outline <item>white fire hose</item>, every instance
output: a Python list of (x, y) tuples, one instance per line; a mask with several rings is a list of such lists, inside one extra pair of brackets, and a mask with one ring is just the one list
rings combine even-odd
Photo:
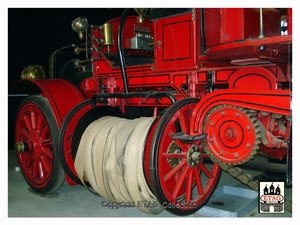
[(127, 202), (134, 203), (137, 208), (143, 212), (150, 214), (159, 214), (163, 209), (158, 203), (156, 198), (151, 191), (147, 184), (143, 171), (143, 152), (147, 135), (154, 118), (152, 117), (145, 117), (132, 120), (117, 117), (105, 116), (95, 121), (89, 125), (83, 134), (79, 145), (74, 164), (78, 176), (82, 183), (88, 182), (97, 194), (110, 201), (118, 203)]

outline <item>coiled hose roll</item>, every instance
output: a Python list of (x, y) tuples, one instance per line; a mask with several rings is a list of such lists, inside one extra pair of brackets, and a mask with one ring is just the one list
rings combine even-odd
[[(80, 142), (75, 160), (74, 165), (79, 178), (83, 184), (88, 181), (94, 191), (104, 198), (112, 202), (134, 202), (136, 207), (141, 211), (150, 214), (159, 214), (163, 209), (157, 202), (157, 200), (148, 186), (143, 171), (143, 152), (148, 132), (154, 119), (153, 117), (148, 117), (131, 120), (116, 117), (106, 116), (95, 121), (89, 125), (83, 134)], [(149, 204), (139, 204), (143, 202), (150, 203), (151, 208), (146, 206)]]

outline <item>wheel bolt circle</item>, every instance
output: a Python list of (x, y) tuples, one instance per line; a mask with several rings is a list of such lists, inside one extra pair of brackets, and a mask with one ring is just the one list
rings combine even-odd
[(201, 155), (201, 153), (199, 147), (195, 145), (194, 145), (190, 147), (187, 153), (187, 161), (190, 166), (193, 167), (197, 166), (200, 161)]

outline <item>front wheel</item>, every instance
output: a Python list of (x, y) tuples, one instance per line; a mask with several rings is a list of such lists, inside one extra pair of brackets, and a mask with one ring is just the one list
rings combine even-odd
[(45, 194), (53, 193), (59, 189), (65, 180), (64, 172), (59, 162), (57, 151), (58, 127), (54, 114), (48, 101), (45, 97), (39, 96), (30, 96), (23, 101), (20, 106), (17, 115), (15, 131), (15, 149), (17, 152), (17, 157), (20, 168), (26, 181), (35, 192)]
[(149, 163), (150, 167), (151, 187), (156, 197), (162, 206), (168, 211), (177, 215), (188, 215), (194, 213), (206, 203), (216, 186), (220, 176), (220, 168), (217, 164), (213, 163), (205, 153), (200, 140), (196, 140), (191, 143), (182, 141), (171, 137), (175, 133), (183, 132), (190, 135), (190, 124), (192, 113), (199, 100), (194, 98), (185, 98), (175, 103), (169, 108), (168, 108), (159, 121), (153, 136)]

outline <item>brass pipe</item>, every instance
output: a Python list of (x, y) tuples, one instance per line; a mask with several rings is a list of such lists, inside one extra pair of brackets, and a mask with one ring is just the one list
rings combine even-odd
[(259, 34), (258, 38), (264, 38), (265, 37), (264, 33), (263, 20), (263, 10), (264, 9), (260, 8), (260, 36)]
[(138, 23), (142, 24), (144, 19), (143, 16), (144, 16), (140, 8), (134, 8), (134, 11), (139, 15), (138, 22)]
[(78, 66), (82, 65), (82, 64), (90, 62), (90, 61), (86, 59), (87, 60), (77, 60), (75, 61), (75, 65)]
[(76, 54), (80, 54), (82, 52), (86, 52), (87, 50), (87, 48), (83, 48), (75, 47), (74, 50), (75, 55)]

